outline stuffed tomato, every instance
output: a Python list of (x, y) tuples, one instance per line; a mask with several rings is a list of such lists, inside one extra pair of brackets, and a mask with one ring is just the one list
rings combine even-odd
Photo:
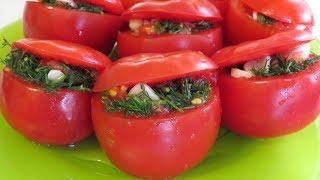
[(312, 11), (307, 2), (303, 0), (298, 1), (278, 0), (272, 0), (274, 1), (266, 0), (230, 0), (228, 10), (225, 19), (225, 32), (227, 43), (236, 44), (247, 41), (261, 39), (266, 38), (276, 33), (295, 29), (302, 30), (310, 30), (314, 23)]
[(38, 2), (27, 1), (25, 7), (23, 19), (23, 26), (25, 37), (50, 40), (61, 40), (86, 45), (105, 53), (109, 53), (113, 47), (116, 40), (117, 34), (123, 25), (120, 15), (124, 9), (123, 8), (120, 0), (42, 0)]
[(120, 32), (117, 39), (120, 58), (121, 57), (132, 55), (140, 53), (164, 53), (183, 50), (189, 50), (200, 51), (207, 55), (211, 55), (223, 46), (222, 33), (219, 23), (222, 19), (219, 10), (207, 0), (173, 0), (161, 2), (153, 1), (144, 2), (137, 4), (130, 8), (122, 14), (123, 19), (128, 21), (129, 30)]
[(312, 38), (309, 32), (305, 32), (297, 30), (293, 30), (287, 32), (279, 33), (268, 38), (256, 41), (249, 42), (223, 49), (215, 54), (212, 58), (221, 67), (228, 67), (221, 74), (219, 78), (219, 83), (223, 113), (222, 118), (222, 123), (228, 128), (234, 132), (251, 137), (265, 138), (281, 136), (299, 131), (315, 120), (320, 111), (320, 68), (319, 57), (310, 53), (310, 47), (308, 43)]
[(0, 102), (2, 113), (9, 124), (15, 129), (26, 137), (39, 143), (58, 145), (63, 145), (72, 144), (81, 140), (91, 135), (93, 131), (91, 119), (91, 109), (90, 105), (91, 97), (91, 89), (95, 81), (95, 75), (111, 64), (111, 61), (102, 54), (90, 48), (70, 43), (58, 41), (27, 39), (16, 41), (12, 46), (12, 50), (6, 59), (6, 65), (2, 74), (0, 88)]
[(199, 52), (186, 51), (166, 54), (141, 54), (120, 59), (113, 66), (98, 77), (94, 90), (99, 93), (95, 94), (92, 101), (92, 112), (94, 128), (99, 142), (109, 158), (118, 168), (132, 175), (145, 178), (161, 179), (175, 176), (195, 166), (204, 158), (215, 141), (219, 129), (221, 112), (219, 94), (216, 84), (216, 73), (212, 72), (217, 68), (211, 60)]

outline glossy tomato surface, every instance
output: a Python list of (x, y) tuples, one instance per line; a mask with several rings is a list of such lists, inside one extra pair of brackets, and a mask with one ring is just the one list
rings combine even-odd
[(2, 74), (0, 87), (1, 107), (2, 112), (9, 124), (15, 129), (26, 137), (32, 140), (40, 143), (58, 145), (65, 145), (74, 143), (84, 139), (92, 134), (93, 130), (91, 120), (90, 104), (91, 94), (77, 91), (67, 90), (60, 90), (56, 92), (50, 93), (44, 91), (38, 86), (22, 80), (13, 74), (9, 69), (5, 69)]
[(127, 20), (134, 19), (160, 19), (177, 21), (181, 21), (181, 22), (185, 21), (189, 22), (198, 21), (205, 21), (214, 22), (221, 21), (222, 17), (218, 9), (212, 4), (206, 0), (171, 0), (169, 1), (148, 1), (140, 3), (130, 8), (122, 14), (123, 19)]
[(112, 61), (108, 57), (101, 53), (89, 47), (73, 43), (66, 42), (58, 40), (42, 40), (36, 39), (26, 38), (17, 41), (13, 43), (13, 49), (21, 49), (36, 56), (41, 58), (42, 61), (61, 61), (68, 65), (81, 67), (99, 71), (104, 70), (104, 68), (111, 66)]
[(27, 38), (47, 39), (54, 40), (60, 40), (72, 42), (89, 46), (105, 53), (109, 53), (113, 47), (118, 32), (121, 28), (123, 24), (120, 16), (108, 14), (97, 14), (86, 12), (46, 6), (42, 3), (36, 2), (26, 2), (23, 19), (23, 25), (24, 33)]
[(318, 115), (320, 111), (320, 62), (301, 72), (293, 74), (266, 78), (259, 77), (248, 79), (231, 77), (230, 73), (224, 72), (220, 75), (219, 84), (221, 92), (221, 96), (223, 112), (222, 121), (225, 126), (234, 132), (251, 137), (267, 138), (280, 136), (296, 132), (302, 129), (311, 123)]
[(122, 4), (121, 0), (77, 0), (80, 1), (91, 4), (101, 7), (106, 11), (104, 12), (109, 12), (113, 14), (120, 15), (124, 10), (123, 4)]
[(147, 118), (131, 118), (119, 113), (114, 113), (106, 112), (102, 103), (100, 95), (94, 95), (92, 101), (92, 112), (94, 128), (98, 139), (103, 149), (111, 161), (120, 169), (132, 175), (147, 178), (162, 179), (175, 176), (191, 168), (200, 163), (214, 143), (217, 135), (220, 124), (220, 106), (219, 93), (217, 88), (215, 88), (208, 103), (200, 107), (180, 113), (177, 112), (169, 114), (154, 116)]
[[(218, 67), (211, 59), (205, 56), (201, 52), (185, 51), (178, 51), (180, 52), (175, 52), (163, 54), (152, 53), (140, 54), (119, 59), (114, 63), (112, 67), (104, 70), (97, 78), (97, 80), (93, 89), (94, 92), (101, 92), (108, 89), (123, 85), (128, 86), (132, 86), (142, 82), (152, 85), (153, 84), (160, 83), (189, 76), (197, 76), (205, 74), (208, 76), (204, 78), (212, 77), (216, 78), (216, 76), (212, 76), (207, 74), (215, 71)], [(214, 79), (210, 80), (215, 81)]]
[[(121, 0), (124, 7), (126, 9), (134, 5), (135, 4), (142, 2), (149, 1), (153, 1), (151, 0)], [(168, 1), (166, 0), (155, 0), (158, 1)]]
[(176, 51), (187, 50), (200, 51), (209, 56), (215, 53), (215, 52), (223, 47), (223, 41), (222, 32), (221, 28), (217, 27), (206, 31), (194, 34), (188, 35), (135, 35), (128, 31), (119, 33), (117, 41), (118, 43), (119, 56), (123, 57), (139, 53), (166, 53)]
[[(273, 24), (269, 25), (263, 25), (257, 22), (249, 15), (250, 11), (248, 13), (247, 8), (249, 6), (244, 5), (241, 0), (232, 0), (229, 2), (228, 9), (225, 19), (225, 33), (227, 42), (231, 44), (236, 44), (247, 41), (251, 40), (255, 40), (265, 38), (276, 33), (294, 29), (305, 29), (309, 30), (313, 24), (313, 20), (312, 13), (309, 6), (307, 10), (295, 7), (301, 4), (306, 5), (305, 1), (268, 1), (267, 5), (264, 1), (255, 1), (255, 4), (259, 4), (258, 8), (259, 7), (265, 7), (265, 9), (259, 9), (255, 11), (261, 10), (264, 14), (269, 15), (271, 14), (279, 20)], [(256, 7), (251, 4), (251, 7)]]
[(229, 0), (209, 0), (211, 3), (215, 5), (218, 10), (219, 10), (222, 15), (225, 15), (226, 11), (227, 11), (228, 3)]

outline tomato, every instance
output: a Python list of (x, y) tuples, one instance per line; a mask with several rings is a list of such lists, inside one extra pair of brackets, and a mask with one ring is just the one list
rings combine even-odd
[(80, 1), (91, 4), (101, 7), (107, 12), (114, 13), (112, 14), (120, 15), (124, 10), (123, 4), (122, 4), (121, 0), (77, 0)]
[(90, 104), (91, 94), (72, 90), (61, 90), (55, 93), (47, 93), (39, 87), (35, 85), (22, 80), (14, 75), (10, 70), (5, 70), (2, 78), (0, 90), (2, 113), (9, 124), (15, 129), (26, 137), (39, 143), (59, 145), (73, 144), (91, 135), (93, 132), (91, 121)]
[[(101, 74), (94, 89), (96, 93), (92, 99), (92, 119), (96, 135), (103, 149), (111, 161), (120, 169), (132, 175), (145, 178), (156, 179), (163, 179), (175, 176), (197, 165), (205, 156), (215, 141), (219, 129), (221, 109), (220, 105), (219, 92), (216, 82), (217, 73), (213, 71), (218, 67), (208, 58), (199, 52), (185, 51), (187, 52), (177, 52), (165, 54), (140, 54), (133, 56), (120, 59), (107, 71)], [(206, 78), (212, 83), (212, 92), (207, 103), (201, 106), (180, 112), (169, 112), (148, 117), (139, 117), (127, 116), (122, 113), (116, 112), (107, 112), (101, 100), (100, 92), (122, 85), (135, 85), (139, 83), (155, 84), (190, 76), (197, 78)]]
[[(91, 93), (65, 89), (60, 89), (52, 93), (47, 92), (40, 86), (24, 80), (20, 77), (16, 76), (7, 66), (3, 72), (0, 81), (0, 102), (2, 113), (9, 124), (15, 129), (26, 137), (39, 143), (59, 145), (73, 144), (91, 135), (93, 131), (91, 119), (91, 109), (90, 105), (91, 97)], [(100, 53), (90, 48), (75, 44), (59, 41), (27, 39), (23, 39), (13, 43), (13, 49), (21, 49), (38, 57), (46, 63), (52, 65), (58, 66), (58, 64), (53, 62), (63, 61), (67, 64), (84, 68), (87, 68), (98, 71), (98, 72), (111, 65), (111, 61)]]
[[(223, 112), (222, 117), (222, 123), (233, 132), (243, 135), (251, 137), (265, 138), (276, 137), (293, 133), (302, 129), (312, 122), (317, 117), (320, 112), (320, 62), (310, 66), (305, 70), (292, 74), (268, 77), (235, 78), (230, 75), (230, 71), (226, 70), (222, 72), (219, 77), (219, 86), (221, 94), (221, 100)], [(226, 67), (235, 65), (258, 59), (270, 55), (274, 55), (296, 49), (296, 47), (300, 47), (302, 43), (308, 43), (312, 38), (310, 32), (306, 32), (295, 30), (279, 33), (268, 38), (260, 40), (243, 43), (239, 45), (224, 48), (211, 57), (221, 67)]]
[(255, 78), (247, 79), (230, 77), (230, 73), (223, 72), (219, 78), (219, 86), (221, 90), (221, 100), (223, 112), (222, 121), (224, 125), (232, 131), (247, 136), (252, 137), (265, 138), (276, 137), (296, 132), (302, 129), (315, 120), (320, 111), (320, 63), (317, 63), (306, 70), (295, 74), (265, 78)]
[(245, 42), (238, 45), (232, 46), (227, 47), (219, 51), (212, 56), (212, 58), (219, 66), (221, 68), (246, 62), (251, 60), (255, 60), (260, 58), (266, 56), (278, 53), (289, 51), (300, 45), (309, 42), (314, 38), (310, 32), (297, 30), (291, 30), (286, 32), (278, 33), (267, 38), (254, 41)]
[(39, 2), (26, 2), (23, 19), (23, 27), (25, 36), (29, 38), (47, 39), (54, 40), (60, 40), (72, 42), (89, 46), (106, 53), (110, 52), (116, 40), (117, 33), (121, 28), (123, 24), (120, 16), (109, 14), (97, 14), (74, 10), (70, 10), (57, 7), (51, 7)]
[[(305, 1), (290, 1), (284, 0), (274, 1), (262, 0), (264, 1), (241, 0), (231, 0), (228, 6), (228, 10), (226, 14), (225, 23), (225, 32), (227, 41), (232, 44), (237, 44), (246, 41), (260, 39), (265, 38), (273, 34), (284, 31), (295, 29), (310, 29), (313, 24), (313, 17), (311, 9)], [(246, 8), (250, 8), (253, 10), (275, 19), (279, 21), (271, 25), (263, 25), (257, 22), (251, 17), (249, 15)]]
[(66, 64), (70, 64), (74, 66), (78, 66), (85, 67), (90, 69), (99, 70), (104, 70), (105, 67), (111, 65), (111, 61), (103, 54), (88, 47), (81, 45), (55, 40), (42, 40), (26, 38), (27, 39), (22, 39), (14, 42), (13, 47), (18, 49), (22, 49), (34, 55), (41, 57), (43, 61), (49, 61), (51, 60), (62, 61)]
[(211, 55), (215, 52), (223, 47), (223, 43), (222, 32), (221, 28), (215, 28), (207, 31), (189, 35), (141, 35), (137, 36), (129, 32), (120, 32), (118, 36), (118, 48), (119, 56), (123, 57), (140, 53), (164, 53), (182, 50), (189, 50), (200, 51), (207, 55)]
[(127, 86), (131, 86), (141, 82), (152, 84), (158, 83), (170, 80), (181, 78), (187, 76), (192, 76), (198, 74), (203, 74), (217, 69), (217, 65), (208, 58), (199, 52), (185, 51), (180, 52), (175, 52), (164, 54), (148, 53), (150, 54), (140, 54), (120, 59), (113, 64), (113, 66), (107, 69), (98, 76), (96, 82), (93, 92), (100, 92), (104, 90), (123, 85)]
[(218, 131), (220, 123), (220, 108), (218, 90), (214, 88), (211, 100), (204, 106), (181, 113), (173, 113), (155, 117), (136, 119), (127, 117), (121, 114), (105, 112), (103, 104), (101, 102), (101, 97), (97, 94), (93, 96), (92, 103), (92, 115), (94, 128), (98, 139), (102, 147), (108, 156), (115, 165), (122, 170), (130, 174), (141, 177), (148, 178), (164, 179), (166, 177), (173, 177), (197, 165), (205, 156), (215, 141)]

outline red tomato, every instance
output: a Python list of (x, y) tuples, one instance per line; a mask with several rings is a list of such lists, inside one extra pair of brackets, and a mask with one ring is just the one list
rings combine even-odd
[(246, 62), (251, 60), (255, 60), (266, 56), (284, 52), (289, 51), (300, 45), (309, 42), (314, 38), (310, 32), (297, 30), (290, 30), (290, 31), (278, 33), (267, 38), (254, 41), (245, 42), (238, 45), (226, 47), (227, 48), (222, 49), (213, 55), (212, 58), (219, 66), (221, 68)]
[(220, 123), (220, 116), (221, 110), (220, 106), (219, 91), (216, 85), (216, 80), (217, 74), (213, 72), (217, 66), (209, 59), (200, 53), (188, 51), (165, 54), (141, 54), (121, 59), (115, 63), (109, 71), (105, 71), (100, 77), (96, 85), (95, 90), (99, 92), (109, 89), (109, 87), (124, 84), (151, 83), (159, 83), (189, 76), (197, 78), (208, 78), (212, 85), (212, 92), (207, 103), (202, 106), (180, 112), (168, 112), (149, 117), (138, 118), (127, 116), (122, 113), (118, 113), (106, 112), (99, 93), (94, 94), (92, 101), (92, 115), (94, 127), (97, 137), (103, 149), (114, 164), (119, 168), (130, 174), (144, 178), (159, 179), (163, 179), (175, 176), (197, 165), (206, 155), (216, 139)]
[(15, 129), (26, 137), (34, 141), (47, 144), (60, 145), (72, 144), (84, 139), (92, 134), (93, 131), (91, 121), (90, 104), (91, 94), (77, 91), (67, 90), (61, 90), (55, 93), (48, 93), (44, 91), (40, 87), (22, 80), (7, 69), (3, 73), (0, 84), (1, 109), (4, 116), (8, 123)]
[(50, 40), (42, 40), (26, 38), (27, 39), (22, 39), (14, 42), (13, 47), (15, 48), (22, 49), (34, 55), (42, 58), (42, 60), (47, 61), (55, 60), (56, 61), (62, 61), (66, 64), (70, 64), (74, 66), (78, 66), (96, 70), (104, 70), (104, 68), (111, 65), (111, 61), (103, 54), (88, 47), (81, 45), (66, 42), (62, 41)]
[(185, 51), (181, 52), (176, 52), (164, 54), (140, 54), (120, 59), (121, 60), (116, 61), (112, 67), (107, 69), (98, 76), (96, 82), (94, 89), (93, 88), (94, 92), (98, 92), (115, 87), (123, 85), (127, 86), (131, 86), (141, 82), (152, 84), (168, 81), (169, 80), (181, 78), (186, 76), (190, 76), (207, 73), (217, 69), (217, 65), (208, 58), (199, 52)]
[[(221, 99), (223, 112), (222, 117), (222, 123), (228, 128), (234, 132), (250, 137), (267, 138), (280, 136), (292, 133), (300, 130), (312, 122), (316, 118), (320, 111), (320, 63), (316, 63), (305, 70), (294, 74), (269, 77), (237, 78), (231, 77), (229, 70), (223, 71), (219, 77), (219, 87), (221, 91)], [(244, 43), (236, 46), (232, 46), (221, 50), (212, 56), (213, 61), (217, 62), (220, 68), (244, 63), (251, 60), (255, 60), (265, 56), (272, 55), (294, 49), (303, 43), (309, 42), (312, 38), (310, 32), (306, 32), (295, 30), (279, 33), (268, 38)]]
[(302, 129), (315, 120), (320, 111), (320, 63), (317, 63), (306, 70), (295, 74), (265, 78), (255, 78), (247, 79), (230, 77), (230, 73), (224, 72), (220, 75), (219, 86), (221, 90), (221, 98), (223, 112), (222, 121), (224, 125), (232, 131), (247, 136), (252, 137), (267, 138), (280, 136), (296, 132)]
[(94, 95), (92, 101), (92, 115), (94, 128), (98, 139), (102, 147), (108, 156), (115, 165), (122, 170), (130, 174), (140, 177), (162, 179), (175, 176), (197, 165), (205, 156), (214, 143), (220, 126), (220, 104), (219, 100), (218, 89), (214, 88), (211, 96), (212, 98), (206, 105), (180, 113), (174, 113), (161, 115), (148, 118), (141, 118), (137, 119), (128, 117), (119, 113), (106, 113), (99, 94)]
[(140, 36), (135, 35), (130, 32), (121, 32), (118, 36), (118, 48), (119, 56), (123, 57), (140, 53), (164, 53), (182, 50), (189, 50), (200, 51), (209, 56), (215, 52), (223, 47), (223, 43), (222, 32), (221, 28), (215, 28), (207, 31), (189, 35), (138, 35)]
[(26, 37), (42, 39), (61, 40), (67, 41), (90, 46), (105, 53), (109, 53), (113, 47), (118, 32), (121, 28), (123, 24), (120, 16), (109, 14), (97, 14), (75, 10), (71, 10), (55, 7), (51, 7), (39, 2), (26, 2), (23, 20), (24, 33)]
[[(260, 39), (265, 38), (273, 34), (284, 31), (295, 29), (310, 29), (313, 24), (313, 17), (312, 12), (310, 8), (307, 3), (303, 0), (299, 1), (294, 1), (280, 0), (274, 1), (264, 0), (260, 1), (246, 0), (231, 0), (229, 4), (228, 11), (226, 15), (225, 24), (225, 33), (227, 37), (227, 41), (232, 44), (237, 44), (246, 41)], [(263, 25), (255, 21), (248, 13), (248, 7), (253, 10), (275, 19), (279, 21), (271, 25)]]
[(85, 2), (91, 4), (102, 7), (105, 11), (106, 12), (110, 12), (114, 14), (119, 15), (124, 11), (124, 8), (122, 4), (121, 0), (77, 0), (80, 1)]
[[(13, 74), (9, 68), (5, 68), (0, 83), (0, 105), (5, 118), (11, 126), (28, 138), (37, 142), (46, 144), (61, 145), (72, 144), (81, 140), (91, 135), (93, 131), (91, 121), (91, 109), (90, 105), (91, 93), (82, 92), (73, 90), (62, 89), (51, 93), (44, 91), (42, 87), (26, 81)], [(14, 43), (13, 48), (21, 49), (38, 57), (48, 63), (57, 65), (52, 61), (62, 61), (68, 64), (88, 68), (99, 71), (111, 65), (111, 61), (100, 53), (88, 47), (61, 41), (38, 40), (32, 39), (24, 39)]]

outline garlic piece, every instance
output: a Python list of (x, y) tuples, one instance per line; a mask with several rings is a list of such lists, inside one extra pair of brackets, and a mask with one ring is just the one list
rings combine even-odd
[(258, 12), (254, 11), (253, 10), (252, 17), (256, 22), (258, 18)]
[(157, 101), (161, 99), (159, 97), (152, 88), (146, 84), (140, 84), (140, 83), (136, 85), (132, 88), (131, 89), (128, 94), (131, 95), (138, 95), (142, 93), (143, 91), (143, 87), (144, 89), (147, 94), (152, 100)]
[(57, 0), (60, 2), (67, 3), (72, 7), (76, 8), (77, 6), (77, 4), (73, 1), (75, 0)]
[(231, 71), (231, 76), (235, 78), (250, 78), (254, 77), (254, 75), (251, 71), (247, 71), (241, 70), (237, 68), (232, 68)]
[(139, 28), (142, 26), (144, 21), (139, 19), (133, 19), (129, 21), (129, 28), (134, 32), (139, 32)]
[(50, 70), (47, 76), (48, 76), (48, 78), (50, 81), (57, 82), (61, 81), (65, 79), (65, 75), (62, 71), (58, 70)]
[(309, 58), (310, 54), (311, 48), (309, 43), (308, 43), (299, 46), (292, 50), (288, 52), (282, 53), (279, 55), (286, 59), (291, 60), (293, 60), (297, 62), (301, 62)]
[(266, 56), (266, 57), (260, 60), (255, 60), (246, 62), (244, 65), (244, 70), (247, 71), (252, 71), (250, 70), (254, 69), (269, 68), (270, 66), (271, 61), (271, 57), (270, 56)]

